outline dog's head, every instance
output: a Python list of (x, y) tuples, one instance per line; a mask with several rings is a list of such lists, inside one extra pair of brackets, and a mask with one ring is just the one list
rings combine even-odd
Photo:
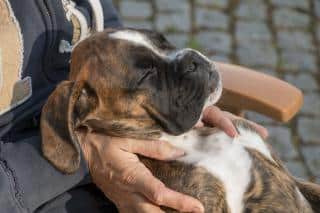
[[(221, 79), (212, 62), (200, 53), (191, 49), (178, 50), (172, 45), (160, 34), (144, 30), (121, 29), (123, 30), (110, 30), (96, 34), (81, 42), (74, 50), (72, 54), (70, 78), (59, 85), (49, 98), (43, 109), (41, 120), (42, 146), (44, 155), (56, 168), (65, 173), (73, 173), (78, 169), (80, 161), (80, 150), (78, 140), (86, 133), (92, 131), (114, 136), (140, 138), (158, 138), (163, 131), (173, 135), (177, 135), (190, 129), (199, 119), (204, 106), (215, 103), (221, 95)], [(279, 169), (270, 173), (273, 178), (284, 180), (290, 180), (289, 186), (297, 186), (303, 195), (302, 199), (307, 199), (313, 209), (318, 210), (320, 206), (320, 190), (319, 186), (299, 181), (294, 182), (287, 176), (287, 172), (283, 172), (285, 178), (279, 175)], [(271, 199), (273, 204), (273, 197), (259, 190), (250, 192), (254, 201), (257, 192), (266, 195), (267, 203)], [(253, 183), (262, 185), (258, 180)], [(273, 187), (267, 182), (268, 188)], [(260, 187), (252, 187), (256, 189), (263, 189)], [(253, 202), (255, 206), (259, 202)]]
[(76, 46), (72, 54), (70, 79), (60, 84), (49, 98), (43, 109), (41, 124), (43, 140), (43, 151), (46, 157), (60, 170), (67, 173), (74, 172), (78, 167), (80, 162), (78, 139), (78, 132), (91, 131), (99, 132), (113, 136), (141, 138), (159, 138), (161, 130), (176, 136), (192, 128), (199, 119), (205, 103), (214, 104), (220, 96), (222, 88), (220, 76), (213, 63), (207, 58), (196, 50), (188, 49), (178, 50), (165, 39), (161, 34), (145, 30), (121, 29), (123, 30), (110, 30), (93, 35)]

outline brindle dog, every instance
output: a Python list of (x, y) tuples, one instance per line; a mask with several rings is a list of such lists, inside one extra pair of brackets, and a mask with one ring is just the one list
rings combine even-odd
[[(221, 80), (218, 72), (210, 60), (197, 51), (190, 49), (178, 50), (160, 34), (151, 31), (127, 29), (115, 30), (111, 29), (91, 36), (77, 45), (72, 54), (70, 78), (58, 86), (49, 98), (43, 109), (41, 120), (43, 154), (56, 168), (65, 173), (73, 173), (78, 169), (80, 161), (79, 134), (84, 135), (93, 131), (112, 136), (146, 139), (164, 139), (177, 146), (186, 150), (187, 156), (173, 162), (162, 162), (141, 157), (142, 161), (152, 172), (157, 177), (172, 189), (188, 194), (200, 200), (204, 205), (206, 212), (224, 213), (247, 212), (293, 212), (320, 212), (320, 186), (293, 178), (255, 130), (243, 121), (234, 121), (240, 135), (233, 140), (221, 131), (213, 128), (191, 129), (201, 116), (204, 107), (217, 101), (221, 94)], [(169, 213), (174, 210), (164, 209)]]

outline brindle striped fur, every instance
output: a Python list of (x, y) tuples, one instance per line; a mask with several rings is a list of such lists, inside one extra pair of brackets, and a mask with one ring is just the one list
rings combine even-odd
[[(66, 173), (73, 173), (78, 169), (80, 161), (80, 150), (77, 139), (83, 140), (78, 133), (100, 132), (111, 136), (128, 137), (145, 139), (152, 138), (159, 138), (161, 132), (160, 121), (170, 126), (174, 115), (170, 115), (158, 113), (151, 100), (160, 94), (148, 95), (148, 87), (142, 91), (136, 89), (135, 85), (139, 79), (136, 78), (137, 72), (130, 71), (130, 63), (132, 55), (137, 54), (141, 59), (145, 60), (144, 56), (151, 55), (149, 50), (130, 45), (124, 41), (111, 41), (108, 37), (108, 33), (116, 30), (111, 30), (92, 36), (78, 45), (72, 55), (70, 78), (67, 82), (61, 83), (49, 98), (43, 109), (41, 120), (41, 126), (43, 141), (42, 148), (47, 159), (60, 170)], [(251, 170), (251, 180), (243, 199), (246, 213), (273, 213), (308, 213), (312, 212), (309, 204), (299, 197), (296, 192), (298, 188), (309, 202), (315, 212), (320, 212), (320, 186), (295, 180), (282, 165), (274, 154), (274, 162), (255, 150), (247, 149), (251, 157), (253, 164)], [(230, 213), (226, 199), (226, 191), (223, 185), (223, 180), (219, 180), (209, 172), (203, 168), (179, 162), (162, 162), (141, 157), (141, 159), (154, 175), (164, 182), (170, 188), (198, 198), (204, 205), (207, 213)], [(173, 49), (164, 38), (158, 34), (149, 32), (151, 40), (158, 40), (158, 48)], [(214, 129), (207, 128), (199, 131), (199, 137), (214, 134)], [(249, 124), (237, 120), (234, 124), (255, 132)], [(200, 102), (193, 106), (189, 104), (190, 112), (196, 111), (196, 106), (203, 106)], [(180, 115), (183, 121), (188, 116)], [(176, 212), (169, 209), (165, 209), (166, 212)], [(169, 98), (164, 96), (162, 102)], [(185, 91), (181, 94), (188, 96)], [(126, 56), (131, 52), (131, 57)], [(156, 61), (161, 63), (161, 58)], [(198, 108), (200, 114), (202, 109)], [(193, 126), (192, 122), (187, 124)], [(177, 111), (177, 116), (181, 112)]]

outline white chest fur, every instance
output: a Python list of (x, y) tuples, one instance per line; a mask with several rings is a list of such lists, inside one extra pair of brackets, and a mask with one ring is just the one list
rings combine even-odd
[(181, 148), (186, 151), (186, 155), (178, 160), (179, 161), (202, 167), (206, 169), (222, 182), (226, 191), (226, 199), (229, 207), (232, 213), (238, 213), (242, 212), (243, 206), (243, 197), (251, 178), (250, 168), (253, 162), (245, 148), (248, 147), (256, 150), (263, 154), (267, 157), (272, 160), (271, 155), (266, 145), (258, 135), (248, 130), (239, 127), (240, 135), (235, 138), (228, 137), (225, 133), (218, 131), (214, 134), (206, 136), (202, 136), (198, 134), (197, 130), (192, 130), (180, 136), (173, 136), (166, 134), (162, 135), (161, 139), (169, 142), (173, 145)]

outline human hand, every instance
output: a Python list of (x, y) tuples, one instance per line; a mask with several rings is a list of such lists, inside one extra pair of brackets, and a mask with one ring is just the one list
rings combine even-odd
[(232, 122), (232, 120), (240, 119), (245, 120), (253, 126), (261, 136), (265, 139), (268, 137), (268, 130), (262, 126), (256, 123), (235, 115), (229, 112), (220, 110), (218, 107), (214, 106), (210, 106), (205, 109), (204, 109), (202, 121), (203, 123), (198, 123), (197, 126), (201, 126), (204, 123), (208, 125), (211, 126), (215, 126), (223, 130), (228, 136), (233, 137), (237, 136), (237, 131)]
[(183, 151), (174, 147), (168, 143), (163, 141), (148, 141), (129, 139), (109, 137), (97, 134), (89, 134), (86, 141), (80, 144), (82, 149), (90, 171), (94, 183), (103, 191), (106, 196), (114, 202), (121, 213), (133, 212), (146, 213), (163, 213), (159, 206), (164, 206), (172, 208), (182, 212), (204, 212), (204, 208), (200, 202), (193, 198), (174, 191), (166, 187), (160, 180), (156, 179), (148, 169), (139, 160), (137, 154), (160, 160), (173, 160), (184, 155)]

